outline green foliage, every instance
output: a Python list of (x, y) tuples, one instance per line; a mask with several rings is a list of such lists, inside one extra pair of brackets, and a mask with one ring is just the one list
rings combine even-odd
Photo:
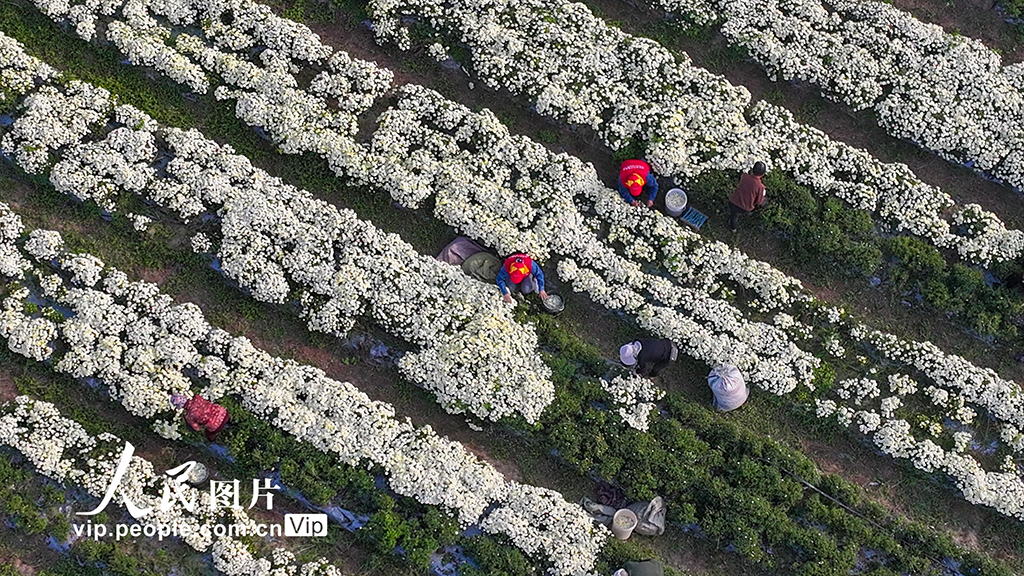
[(854, 209), (835, 197), (820, 201), (809, 188), (795, 183), (792, 179), (778, 172), (771, 172), (763, 178), (770, 199), (760, 213), (761, 222), (770, 228), (781, 231), (789, 251), (802, 262), (812, 265), (814, 270), (821, 275), (865, 276), (875, 271), (881, 263), (882, 254), (874, 235), (871, 215), (865, 211)]
[(80, 539), (71, 548), (71, 554), (78, 565), (93, 566), (99, 568), (106, 568), (105, 572), (118, 576), (156, 576), (155, 572), (143, 566), (143, 562), (138, 558), (127, 553), (114, 542), (106, 541), (97, 541), (90, 539)]
[[(666, 498), (668, 521), (685, 524), (696, 522), (708, 537), (723, 546), (731, 545), (744, 557), (770, 570), (781, 569), (784, 573), (839, 576), (850, 572), (862, 547), (885, 553), (874, 570), (881, 575), (887, 570), (927, 573), (939, 557), (964, 558), (965, 567), (987, 566), (954, 546), (941, 545), (941, 555), (916, 532), (908, 531), (882, 507), (866, 501), (861, 488), (834, 475), (822, 475), (806, 456), (738, 425), (679, 394), (668, 394), (660, 403), (667, 416), (653, 418), (649, 432), (641, 432), (625, 426), (595, 405), (608, 400), (604, 391), (590, 383), (608, 369), (604, 364), (591, 370), (565, 351), (574, 349), (569, 334), (555, 322), (538, 322), (538, 335), (543, 342), (558, 344), (561, 354), (547, 357), (556, 375), (556, 400), (544, 415), (542, 433), (552, 449), (584, 474), (594, 473), (624, 488), (630, 500), (649, 499), (658, 494)], [(639, 552), (629, 547), (608, 549), (602, 558), (603, 566), (614, 570), (616, 563)], [(816, 384), (827, 389), (835, 381), (835, 369), (826, 363), (816, 372)], [(864, 226), (857, 215), (848, 227)], [(574, 348), (585, 354), (587, 348)]]
[(551, 144), (558, 142), (558, 135), (555, 131), (546, 129), (538, 130), (537, 139), (541, 142)]
[(463, 540), (461, 544), (464, 549), (474, 560), (479, 567), (464, 566), (459, 570), (463, 576), (531, 576), (537, 573), (532, 564), (522, 552), (513, 546), (503, 545), (493, 539), (476, 536)]
[(391, 510), (381, 510), (371, 516), (370, 520), (364, 528), (366, 537), (373, 543), (373, 548), (376, 553), (383, 555), (391, 555), (401, 539), (408, 535), (409, 527), (398, 514)]
[[(982, 272), (958, 263), (949, 266), (940, 252), (924, 242), (915, 238), (901, 236), (889, 239), (885, 245), (892, 261), (888, 269), (888, 278), (896, 290), (919, 294), (924, 303), (933, 309), (960, 319), (966, 326), (982, 335), (1014, 339), (1020, 335), (1016, 321), (1023, 311), (1021, 296), (1004, 287), (987, 285)], [(1005, 264), (1002, 270), (1009, 274), (1015, 270)]]
[(613, 151), (613, 159), (617, 162), (623, 162), (626, 160), (644, 157), (646, 152), (646, 144), (641, 140), (633, 139), (624, 145)]
[[(873, 274), (885, 263), (884, 272), (896, 295), (909, 291), (917, 294), (926, 305), (957, 320), (967, 328), (982, 335), (1013, 340), (1023, 336), (1018, 326), (1024, 316), (1024, 296), (1003, 286), (987, 286), (982, 272), (960, 264), (949, 264), (945, 256), (928, 243), (910, 236), (883, 238), (875, 232), (870, 212), (853, 208), (837, 198), (818, 199), (811, 189), (798, 184), (785, 174), (777, 171), (768, 173), (763, 179), (768, 191), (768, 202), (757, 213), (763, 226), (780, 234), (789, 255), (818, 276), (827, 277), (836, 276), (861, 277)], [(739, 176), (725, 172), (708, 172), (686, 183), (694, 195), (724, 208)], [(993, 273), (1000, 278), (1020, 278), (1024, 270), (1024, 265), (1013, 262), (993, 266)]]
[(916, 238), (907, 236), (898, 236), (888, 240), (886, 247), (889, 254), (898, 261), (889, 271), (891, 281), (901, 287), (922, 277), (928, 279), (941, 277), (945, 273), (946, 263), (941, 253), (930, 245)]

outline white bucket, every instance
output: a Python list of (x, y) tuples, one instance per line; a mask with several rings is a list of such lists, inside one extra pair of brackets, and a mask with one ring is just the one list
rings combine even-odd
[(677, 188), (673, 188), (666, 193), (665, 200), (666, 210), (669, 215), (673, 217), (679, 217), (687, 206), (688, 199), (686, 193), (681, 189)]
[(614, 514), (611, 525), (611, 530), (614, 536), (621, 540), (627, 540), (638, 524), (638, 520), (636, 514), (632, 511), (628, 509), (620, 509)]

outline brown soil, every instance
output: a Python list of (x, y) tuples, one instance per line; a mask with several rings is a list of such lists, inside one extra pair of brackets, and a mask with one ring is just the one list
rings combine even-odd
[(11, 376), (4, 371), (0, 373), (0, 402), (6, 402), (12, 400), (18, 395), (17, 389)]

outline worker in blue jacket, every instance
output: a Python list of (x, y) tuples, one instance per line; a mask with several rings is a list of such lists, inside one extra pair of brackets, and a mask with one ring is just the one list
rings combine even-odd
[(647, 193), (646, 206), (652, 208), (658, 194), (659, 188), (657, 180), (648, 163), (639, 159), (626, 160), (621, 164), (618, 182), (618, 189), (623, 199), (634, 206), (640, 206), (642, 193)]
[(537, 291), (543, 301), (547, 298), (544, 275), (539, 265), (526, 254), (514, 254), (506, 259), (497, 276), (496, 283), (506, 302), (512, 302), (511, 293), (518, 290), (525, 295)]

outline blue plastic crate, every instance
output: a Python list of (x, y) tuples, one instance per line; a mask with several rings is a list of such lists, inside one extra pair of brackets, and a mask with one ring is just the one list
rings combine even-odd
[(681, 220), (699, 230), (704, 224), (708, 220), (708, 216), (704, 214), (692, 207), (688, 207), (684, 213), (680, 217)]

